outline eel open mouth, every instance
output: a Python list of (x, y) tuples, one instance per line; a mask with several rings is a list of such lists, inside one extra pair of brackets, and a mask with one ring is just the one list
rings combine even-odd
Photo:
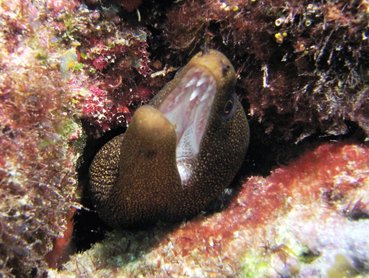
[(188, 71), (175, 88), (164, 100), (160, 105), (159, 109), (175, 127), (177, 138), (176, 158), (178, 171), (182, 181), (184, 186), (191, 176), (193, 165), (199, 152), (201, 141), (206, 129), (211, 109), (217, 89), (214, 77), (209, 73), (200, 68), (194, 67)]

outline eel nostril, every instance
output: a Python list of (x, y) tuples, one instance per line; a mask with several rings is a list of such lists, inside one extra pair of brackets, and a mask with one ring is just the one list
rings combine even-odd
[(225, 76), (227, 74), (231, 67), (229, 64), (223, 64), (222, 62), (222, 75)]

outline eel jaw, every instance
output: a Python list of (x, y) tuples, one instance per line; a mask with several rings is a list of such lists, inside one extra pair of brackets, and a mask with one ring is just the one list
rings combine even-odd
[(217, 88), (216, 80), (209, 71), (198, 67), (194, 67), (189, 69), (179, 83), (167, 97), (163, 101), (158, 108), (175, 127), (177, 137), (176, 160), (178, 171), (183, 187), (187, 184), (191, 178), (199, 151), (201, 142), (208, 124), (209, 119)]

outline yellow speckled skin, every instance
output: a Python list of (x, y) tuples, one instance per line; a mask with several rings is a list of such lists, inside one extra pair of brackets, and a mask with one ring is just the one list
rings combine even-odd
[[(224, 119), (224, 108), (232, 96), (236, 79), (234, 70), (229, 60), (220, 52), (213, 50), (196, 54), (190, 61), (156, 96), (149, 105), (143, 106), (137, 110), (125, 134), (115, 137), (104, 146), (95, 157), (90, 167), (90, 190), (91, 196), (100, 217), (109, 225), (115, 227), (120, 226), (125, 227), (149, 224), (158, 221), (176, 221), (197, 214), (202, 210), (229, 185), (240, 167), (248, 146), (249, 136), (249, 128), (244, 111), (238, 100), (234, 99), (235, 111), (230, 118)], [(196, 67), (211, 74), (216, 81), (217, 92), (210, 112), (208, 124), (200, 145), (200, 149), (195, 167), (189, 182), (186, 186), (182, 186), (176, 163), (176, 135), (174, 127), (157, 108), (166, 96), (171, 93), (181, 79), (191, 67)]]

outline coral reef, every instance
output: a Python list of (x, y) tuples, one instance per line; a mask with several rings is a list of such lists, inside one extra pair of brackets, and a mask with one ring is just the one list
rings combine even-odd
[[(52, 248), (52, 240), (62, 235), (64, 228), (66, 215), (70, 207), (74, 205), (76, 184), (75, 164), (77, 157), (72, 141), (81, 133), (80, 126), (72, 119), (79, 110), (77, 103), (81, 93), (78, 87), (70, 84), (71, 80), (61, 74), (59, 67), (66, 49), (55, 42), (56, 37), (51, 27), (43, 24), (45, 8), (56, 13), (52, 0), (46, 8), (39, 2), (30, 3), (21, 1), (6, 2), (2, 1), (0, 5), (0, 63), (1, 67), (0, 80), (0, 192), (1, 199), (0, 212), (0, 276), (9, 277), (13, 275), (20, 277), (42, 276), (46, 265), (43, 257)], [(75, 2), (71, 0), (62, 10), (74, 8)]]
[(179, 226), (161, 225), (147, 231), (125, 231), (119, 230), (110, 232), (108, 237), (84, 253), (74, 255), (70, 261), (63, 266), (64, 271), (51, 273), (62, 275), (73, 273), (78, 275), (109, 276), (154, 276), (161, 275), (175, 277), (221, 277), (238, 275), (244, 277), (311, 276), (332, 277), (339, 272), (348, 275), (369, 273), (369, 243), (366, 236), (369, 225), (369, 167), (369, 147), (347, 143), (323, 144), (289, 165), (275, 169), (269, 177), (254, 176), (247, 179), (238, 193), (224, 211), (208, 216), (200, 216)]
[[(121, 22), (117, 9), (112, 6), (105, 9), (90, 9), (79, 1), (41, 1), (14, 1), (10, 3), (1, 2), (0, 15), (1, 86), (0, 122), (1, 134), (0, 177), (2, 202), (1, 211), (1, 259), (0, 267), (4, 276), (41, 276), (46, 267), (45, 254), (50, 266), (57, 265), (59, 255), (70, 240), (63, 231), (69, 234), (71, 223), (67, 215), (72, 206), (79, 207), (76, 191), (77, 159), (84, 147), (86, 134), (97, 137), (114, 127), (124, 128), (136, 106), (148, 101), (154, 89), (162, 86), (161, 76), (157, 76), (154, 81), (147, 77), (150, 72), (146, 40), (149, 32), (142, 27), (133, 27)], [(52, 248), (54, 240), (54, 251), (48, 253)]]
[(367, 91), (369, 46), (367, 25), (369, 16), (367, 1), (267, 1), (247, 1), (243, 0), (225, 1), (184, 1), (167, 12), (167, 19), (162, 29), (171, 48), (186, 54), (194, 48), (203, 44), (218, 47), (235, 62), (235, 67), (239, 74), (240, 84), (239, 93), (247, 100), (252, 118), (261, 123), (266, 133), (272, 133), (276, 138), (296, 142), (314, 134), (329, 135), (341, 135), (348, 132), (347, 121), (355, 122), (368, 134), (368, 104)]
[(115, 32), (103, 34), (107, 37), (96, 40), (97, 34), (89, 34), (88, 41), (81, 40), (81, 46), (78, 48), (81, 61), (92, 66), (91, 72), (97, 71), (91, 77), (93, 81), (90, 90), (92, 92), (91, 97), (87, 99), (83, 109), (83, 118), (96, 129), (102, 132), (125, 125), (129, 122), (132, 112), (136, 106), (146, 102), (152, 97), (151, 89), (142, 81), (150, 73), (146, 39), (147, 33), (144, 29), (140, 28), (132, 29), (123, 25), (113, 28), (109, 25), (104, 28), (112, 28)]
[(133, 110), (137, 107), (151, 98), (153, 87), (150, 83), (149, 74), (152, 70), (148, 67), (150, 62), (147, 50), (147, 37), (149, 33), (144, 27), (133, 27), (122, 21), (113, 7), (101, 10), (90, 10), (87, 6), (81, 5), (75, 14), (65, 14), (57, 19), (62, 25), (59, 29), (59, 35), (66, 41), (77, 45), (78, 62), (89, 75), (88, 86), (89, 94), (84, 100), (82, 112), (82, 117), (86, 131), (91, 135), (98, 137), (108, 130), (124, 126), (129, 122)]
[[(49, 276), (67, 274), (71, 271), (82, 274), (140, 274), (153, 275), (160, 271), (172, 275), (196, 276), (239, 275), (262, 276), (325, 275), (333, 277), (338, 273), (354, 275), (368, 272), (368, 242), (365, 232), (368, 228), (368, 147), (355, 144), (324, 144), (295, 161), (291, 161), (311, 141), (318, 145), (328, 136), (354, 135), (356, 142), (367, 139), (369, 134), (368, 59), (368, 36), (369, 5), (367, 0), (350, 1), (208, 0), (193, 1), (189, 0), (177, 1), (18, 0), (0, 2), (0, 197), (0, 276), (32, 277), (46, 275), (47, 263), (54, 268), (71, 241), (73, 222), (68, 213), (81, 206), (77, 195), (76, 166), (80, 166), (78, 174), (81, 187), (87, 184), (87, 168), (93, 156), (106, 141), (125, 129), (137, 107), (149, 100), (199, 48), (213, 48), (222, 51), (234, 64), (238, 78), (236, 90), (250, 118), (251, 149), (240, 175), (254, 174), (243, 186), (228, 208), (211, 216), (201, 216), (180, 226), (159, 225), (147, 231), (110, 231), (106, 239), (83, 253), (75, 255), (62, 271), (50, 270)], [(276, 168), (269, 177), (261, 177), (260, 173), (267, 175), (272, 167), (291, 160), (290, 165)], [(86, 234), (73, 234), (76, 239), (85, 238)], [(77, 157), (84, 148), (83, 156), (77, 164)]]

